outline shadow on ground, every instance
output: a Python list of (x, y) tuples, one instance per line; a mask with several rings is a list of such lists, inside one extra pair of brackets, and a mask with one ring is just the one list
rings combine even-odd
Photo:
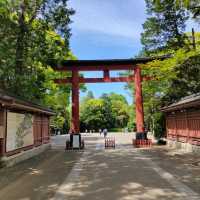
[(1, 169), (0, 172), (0, 199), (9, 200), (17, 200), (21, 199), (25, 200), (48, 199), (52, 197), (57, 189), (67, 176), (76, 162), (80, 157), (82, 153), (80, 152), (73, 152), (67, 153), (63, 151), (49, 150), (36, 157), (25, 161), (13, 167)]
[(149, 200), (147, 199), (155, 200), (160, 199), (164, 200), (173, 199), (185, 199), (184, 193), (179, 193), (169, 184), (158, 175), (147, 163), (147, 159), (143, 157), (135, 151), (129, 150), (109, 150), (103, 151), (94, 151), (88, 154), (82, 164), (81, 175), (79, 179), (67, 182), (64, 187), (65, 189), (60, 192), (61, 197), (65, 197), (69, 200), (114, 200), (131, 200), (135, 199), (142, 200)]
[(143, 153), (157, 163), (159, 166), (172, 174), (179, 180), (185, 184), (196, 192), (200, 194), (200, 155), (196, 153), (188, 153), (176, 150), (177, 149), (172, 149), (165, 147), (156, 147), (150, 150), (141, 150), (142, 152)]
[[(103, 148), (103, 139), (95, 136), (90, 136), (86, 138), (86, 148), (84, 152), (66, 152), (62, 149), (56, 149), (47, 151), (39, 156), (24, 162), (11, 168), (0, 170), (0, 199), (9, 200), (48, 200), (46, 199), (56, 200), (55, 195), (59, 194), (62, 198), (58, 199), (75, 200), (155, 200), (159, 199), (166, 200), (179, 200), (186, 199), (184, 193), (178, 192), (165, 180), (161, 178), (148, 162), (149, 157), (153, 160), (166, 171), (170, 170), (170, 173), (175, 174), (178, 179), (188, 184), (194, 184), (194, 188), (190, 185), (191, 188), (200, 193), (199, 190), (200, 177), (199, 168), (196, 170), (194, 165), (191, 171), (186, 170), (188, 165), (192, 164), (195, 159), (188, 156), (188, 161), (184, 163), (184, 158), (180, 158), (182, 155), (170, 155), (168, 150), (154, 148), (150, 150), (134, 150), (130, 144), (119, 145), (115, 150), (96, 149), (98, 142)], [(67, 175), (74, 174), (71, 178)], [(59, 188), (65, 188), (62, 190)]]

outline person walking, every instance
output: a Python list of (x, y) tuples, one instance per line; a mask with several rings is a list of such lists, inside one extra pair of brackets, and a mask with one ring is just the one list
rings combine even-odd
[(100, 136), (101, 136), (102, 130), (100, 128), (99, 131)]
[(104, 137), (104, 139), (107, 135), (107, 131), (106, 127), (103, 131)]

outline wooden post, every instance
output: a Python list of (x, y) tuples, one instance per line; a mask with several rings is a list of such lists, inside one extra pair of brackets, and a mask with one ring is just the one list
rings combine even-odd
[(192, 30), (192, 41), (193, 49), (196, 50), (196, 45), (195, 32), (193, 27)]
[(71, 129), (72, 133), (79, 133), (79, 72), (77, 70), (73, 70), (75, 71), (72, 71), (72, 114), (71, 125)]
[(137, 66), (134, 71), (135, 73), (135, 95), (136, 117), (136, 123), (137, 133), (144, 133), (144, 117), (143, 106), (142, 89), (142, 80), (141, 71), (140, 67)]

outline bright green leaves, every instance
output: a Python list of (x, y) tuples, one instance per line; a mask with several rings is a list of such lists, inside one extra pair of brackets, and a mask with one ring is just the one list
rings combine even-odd
[[(191, 4), (192, 1), (190, 0), (174, 0), (174, 3), (177, 7), (178, 8), (182, 7), (189, 8)], [(159, 7), (160, 7), (163, 2), (163, 0), (154, 0), (155, 5)]]
[(100, 99), (95, 99), (91, 93), (91, 91), (83, 100), (81, 103), (81, 107), (80, 111), (81, 115), (81, 128), (83, 132), (85, 129), (92, 130), (96, 130), (105, 128), (109, 129), (114, 128), (121, 128), (126, 127), (128, 122), (129, 116), (129, 108), (125, 98), (121, 95), (120, 95), (113, 93), (107, 94), (103, 94)]
[(69, 49), (68, 42), (70, 35), (70, 30), (69, 25), (71, 22), (70, 18), (74, 11), (68, 7), (67, 0), (0, 0), (0, 36), (1, 40), (0, 45), (0, 87), (26, 99), (40, 103), (50, 107), (56, 111), (57, 115), (53, 122), (54, 125), (62, 129), (63, 123), (69, 123), (69, 106), (70, 86), (61, 86), (57, 85), (53, 82), (53, 78), (57, 78), (70, 76), (70, 73), (61, 73), (55, 72), (48, 66), (49, 60), (54, 59), (59, 60), (76, 59)]

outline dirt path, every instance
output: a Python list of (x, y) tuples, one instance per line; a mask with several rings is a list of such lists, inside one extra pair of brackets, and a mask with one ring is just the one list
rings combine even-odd
[(42, 200), (49, 199), (54, 196), (56, 191), (68, 175), (76, 162), (76, 160), (80, 158), (82, 153), (75, 153), (71, 152), (67, 154), (63, 151), (57, 150), (50, 150), (37, 157), (28, 160), (13, 167), (6, 169), (0, 170), (0, 199), (5, 200), (37, 200), (41, 199)]
[[(48, 199), (53, 200), (106, 200), (155, 200), (160, 199), (164, 200), (173, 199), (177, 200), (200, 199), (200, 191), (198, 191), (199, 182), (196, 180), (194, 187), (188, 183), (194, 184), (189, 178), (188, 180), (187, 184), (180, 178), (182, 173), (186, 173), (180, 167), (179, 162), (174, 162), (174, 172), (172, 169), (168, 170), (171, 160), (168, 161), (166, 152), (164, 162), (162, 162), (162, 156), (165, 153), (160, 150), (152, 150), (146, 151), (133, 149), (131, 145), (131, 135), (120, 134), (115, 136), (117, 140), (117, 148), (114, 150), (104, 150), (103, 138), (96, 135), (86, 137), (86, 148), (84, 152), (64, 152), (62, 147), (64, 139), (63, 137), (53, 138), (53, 149), (35, 158), (31, 159), (12, 168), (0, 170), (0, 199), (7, 200), (44, 200)], [(179, 167), (179, 175), (175, 174)], [(189, 174), (191, 179), (194, 174)], [(168, 165), (163, 164), (168, 162)]]

